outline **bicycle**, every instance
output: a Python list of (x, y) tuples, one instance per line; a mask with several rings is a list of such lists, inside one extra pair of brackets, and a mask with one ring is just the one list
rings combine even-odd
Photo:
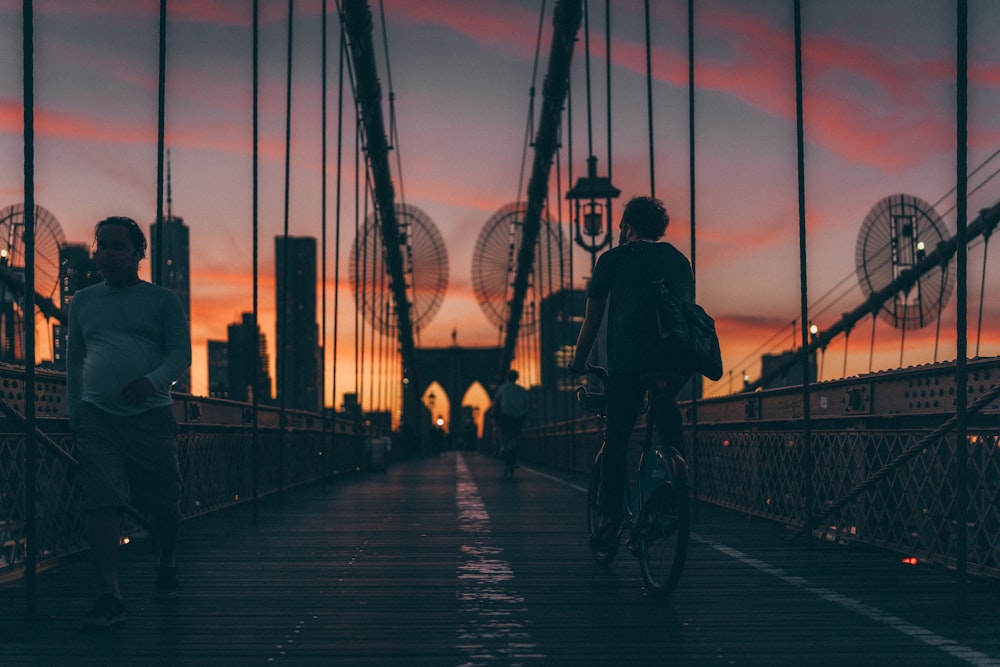
[(501, 449), (501, 455), (504, 461), (504, 473), (503, 475), (505, 479), (513, 479), (516, 466), (517, 455), (516, 446), (516, 437), (507, 437), (503, 439)]
[(499, 453), (504, 462), (504, 471), (503, 475), (504, 479), (514, 479), (514, 472), (517, 467), (517, 446), (519, 427), (515, 430), (511, 424), (504, 423), (504, 419), (502, 417), (498, 422), (498, 432), (500, 443)]
[[(587, 502), (587, 526), (592, 555), (597, 563), (607, 567), (616, 557), (622, 534), (627, 535), (626, 546), (639, 560), (642, 579), (649, 594), (658, 597), (665, 596), (675, 589), (684, 567), (689, 540), (690, 522), (690, 484), (686, 462), (678, 450), (671, 446), (654, 446), (652, 434), (654, 420), (650, 418), (638, 464), (630, 474), (625, 494), (625, 515), (615, 540), (605, 545), (596, 540), (599, 513), (598, 498), (601, 481), (601, 462), (604, 452), (604, 442), (599, 450), (590, 473)], [(585, 385), (577, 389), (577, 399), (585, 410), (598, 415), (606, 422), (606, 401), (605, 394), (589, 391)], [(605, 368), (589, 365), (587, 370), (601, 378), (602, 387), (606, 385), (608, 374)]]

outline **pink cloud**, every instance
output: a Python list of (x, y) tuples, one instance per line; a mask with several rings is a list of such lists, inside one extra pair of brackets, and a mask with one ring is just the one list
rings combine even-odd
[[(500, 46), (506, 52), (520, 54), (532, 54), (535, 46), (539, 16), (537, 11), (501, 3), (471, 3), (461, 0), (440, 0), (433, 2), (403, 2), (391, 5), (387, 12), (392, 12), (394, 17), (402, 16), (414, 23), (445, 26), (478, 42)], [(543, 25), (548, 30), (551, 25), (551, 18), (546, 17)]]

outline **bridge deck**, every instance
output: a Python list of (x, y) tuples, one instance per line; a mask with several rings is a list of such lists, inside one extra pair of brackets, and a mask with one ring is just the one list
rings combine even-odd
[(126, 548), (122, 570), (129, 620), (109, 630), (80, 632), (76, 623), (94, 595), (87, 563), (74, 563), (38, 578), (38, 619), (24, 622), (22, 584), (0, 588), (8, 619), (0, 636), (3, 665), (189, 664), (194, 665), (315, 664), (530, 665), (905, 664), (909, 665), (1000, 664), (1000, 597), (990, 584), (972, 582), (968, 617), (956, 618), (953, 577), (941, 570), (901, 565), (895, 557), (873, 550), (786, 542), (784, 528), (710, 507), (699, 508), (688, 566), (678, 590), (664, 602), (643, 595), (637, 562), (623, 550), (609, 569), (592, 562), (582, 533), (583, 482), (522, 468), (513, 482), (502, 480), (499, 462), (479, 455), (450, 453), (439, 459), (398, 464), (385, 475), (372, 474), (288, 493), (284, 499), (262, 502), (257, 527), (251, 526), (248, 506), (191, 521), (184, 525), (181, 566), (182, 597), (167, 603), (153, 599), (150, 550), (141, 543)]

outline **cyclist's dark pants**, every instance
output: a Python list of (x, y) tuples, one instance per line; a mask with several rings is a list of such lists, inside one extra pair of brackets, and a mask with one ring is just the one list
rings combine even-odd
[(637, 372), (617, 372), (610, 376), (605, 392), (606, 400), (607, 431), (602, 460), (602, 479), (599, 498), (601, 514), (617, 517), (623, 516), (623, 502), (627, 472), (627, 448), (648, 387), (651, 398), (650, 414), (655, 418), (657, 432), (662, 442), (670, 444), (683, 453), (683, 422), (675, 397), (687, 378), (676, 376), (656, 379)]

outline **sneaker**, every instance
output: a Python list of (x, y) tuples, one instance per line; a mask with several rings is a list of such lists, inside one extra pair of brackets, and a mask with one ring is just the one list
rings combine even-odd
[(168, 566), (158, 566), (156, 580), (156, 596), (161, 599), (174, 599), (178, 597), (179, 591), (179, 587), (176, 576), (176, 567)]
[(122, 598), (112, 593), (102, 593), (82, 620), (83, 627), (90, 628), (108, 627), (126, 620), (126, 610)]

